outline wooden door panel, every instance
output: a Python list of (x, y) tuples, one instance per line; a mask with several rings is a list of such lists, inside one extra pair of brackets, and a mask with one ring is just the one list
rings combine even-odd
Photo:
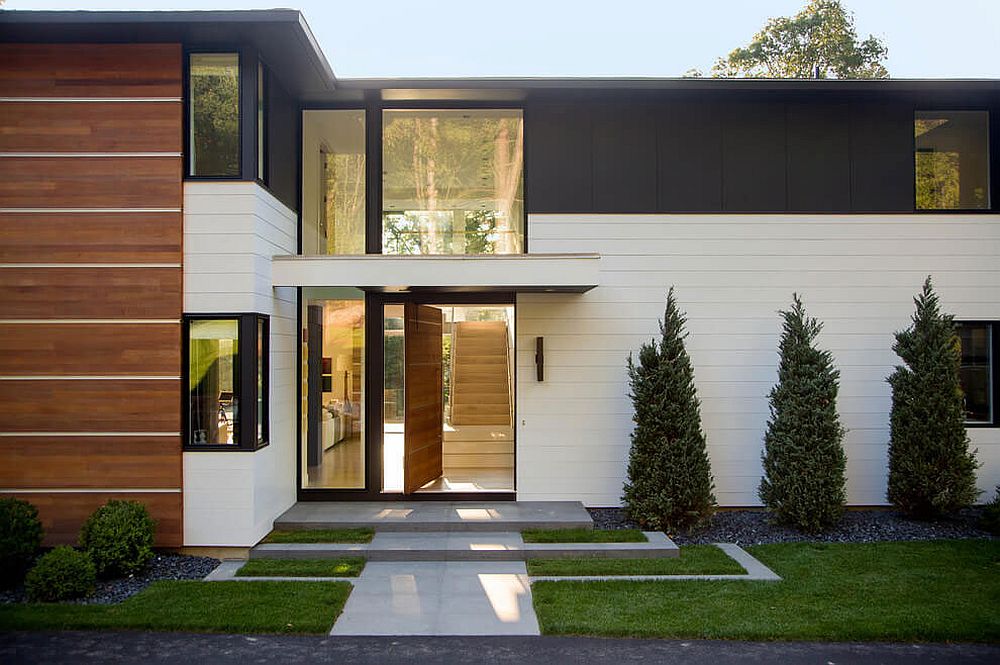
[(404, 354), (405, 374), (404, 409), (405, 413), (404, 442), (404, 492), (412, 492), (442, 475), (443, 411), (442, 340), (442, 311), (434, 307), (407, 303), (404, 308), (405, 328)]

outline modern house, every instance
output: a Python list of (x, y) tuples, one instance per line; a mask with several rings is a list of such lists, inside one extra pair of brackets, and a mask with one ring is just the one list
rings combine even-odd
[(73, 540), (83, 518), (111, 497), (143, 500), (157, 521), (161, 546), (253, 545), (298, 500), (578, 500), (589, 506), (619, 505), (632, 424), (625, 366), (628, 354), (656, 334), (667, 289), (673, 284), (684, 309), (719, 504), (756, 506), (768, 393), (775, 380), (781, 309), (797, 291), (825, 327), (819, 343), (833, 352), (842, 375), (839, 407), (846, 434), (850, 504), (885, 503), (893, 332), (908, 325), (913, 296), (931, 273), (945, 308), (960, 321), (968, 431), (980, 460), (979, 487), (987, 492), (1000, 480), (1000, 82), (977, 80), (447, 79), (338, 80), (297, 10), (208, 12), (0, 12), (0, 494), (23, 497), (39, 506), (51, 542)]

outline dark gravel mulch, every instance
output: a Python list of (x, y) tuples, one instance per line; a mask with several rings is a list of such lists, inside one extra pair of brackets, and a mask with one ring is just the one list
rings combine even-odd
[[(685, 533), (668, 534), (678, 544), (702, 544), (724, 542), (746, 545), (792, 542), (850, 542), (903, 541), (976, 538), (994, 538), (991, 534), (977, 527), (981, 509), (971, 508), (950, 519), (931, 521), (917, 521), (904, 518), (899, 513), (887, 509), (847, 511), (838, 526), (827, 532), (819, 534), (808, 534), (772, 523), (770, 514), (763, 510), (743, 510), (721, 511), (714, 515), (707, 526)], [(604, 529), (637, 528), (635, 524), (628, 520), (621, 508), (596, 508), (588, 510), (594, 520), (595, 528)]]
[[(95, 593), (88, 597), (75, 602), (82, 604), (107, 604), (120, 602), (141, 591), (153, 582), (161, 580), (193, 580), (202, 579), (218, 566), (220, 561), (213, 558), (182, 555), (157, 553), (143, 572), (126, 578), (107, 580), (98, 580)], [(0, 603), (24, 602), (26, 599), (23, 585), (11, 590), (0, 591)]]

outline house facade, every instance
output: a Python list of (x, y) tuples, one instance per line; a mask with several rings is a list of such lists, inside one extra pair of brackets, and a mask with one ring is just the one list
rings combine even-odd
[(845, 426), (849, 504), (885, 504), (893, 332), (907, 326), (917, 292), (928, 273), (960, 327), (969, 436), (978, 452), (980, 490), (1000, 484), (1000, 84), (996, 81), (789, 81), (672, 79), (337, 79), (298, 11), (237, 12), (0, 12), (0, 491), (37, 504), (51, 542), (72, 541), (85, 516), (110, 498), (140, 499), (150, 508), (163, 546), (247, 546), (258, 541), (296, 500), (578, 500), (589, 506), (619, 505), (632, 424), (625, 366), (629, 353), (656, 334), (667, 290), (672, 284), (688, 317), (688, 338), (720, 506), (757, 506), (768, 392), (775, 381), (781, 309), (797, 291), (825, 327), (818, 343), (832, 351), (841, 372), (839, 411)]

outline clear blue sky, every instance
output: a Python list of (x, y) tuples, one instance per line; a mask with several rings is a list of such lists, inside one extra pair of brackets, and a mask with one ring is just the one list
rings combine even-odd
[[(268, 8), (284, 2), (302, 11), (339, 77), (423, 76), (676, 76), (695, 66), (707, 72), (716, 58), (747, 42), (769, 17), (795, 14), (807, 0), (314, 0), (143, 0), (123, 1), (7, 0), (6, 9), (235, 9)], [(894, 78), (952, 77), (1000, 78), (1000, 0), (845, 0), (844, 5), (854, 12), (859, 36), (878, 35), (889, 47), (888, 69)]]

